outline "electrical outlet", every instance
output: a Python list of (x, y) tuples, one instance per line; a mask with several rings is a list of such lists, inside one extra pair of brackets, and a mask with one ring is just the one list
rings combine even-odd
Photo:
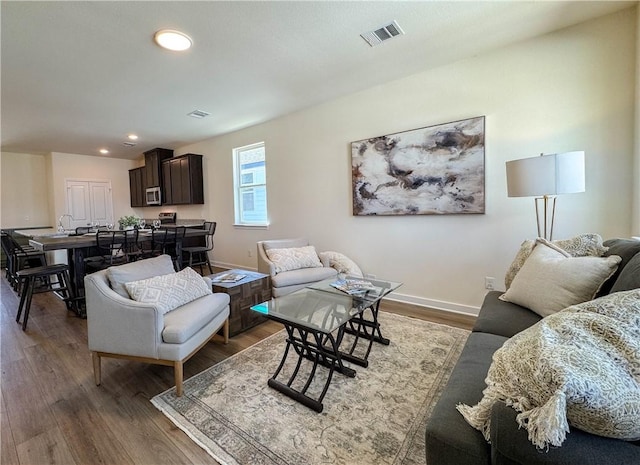
[(248, 257), (252, 257), (252, 250), (250, 249), (247, 250), (247, 255)]
[(494, 290), (495, 288), (495, 278), (493, 277), (485, 277), (485, 289), (490, 290)]

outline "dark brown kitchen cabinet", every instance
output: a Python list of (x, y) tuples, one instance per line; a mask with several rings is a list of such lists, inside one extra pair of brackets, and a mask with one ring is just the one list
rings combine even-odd
[(202, 155), (196, 154), (187, 154), (178, 157), (174, 157), (162, 162), (162, 172), (164, 204), (176, 205), (183, 204), (204, 204)]
[(146, 174), (145, 167), (141, 167), (129, 170), (130, 194), (131, 207), (142, 207), (146, 206), (145, 189), (147, 175)]
[(155, 148), (144, 153), (146, 178), (144, 187), (146, 188), (163, 186), (161, 180), (162, 178), (161, 163), (165, 160), (173, 157), (173, 150), (161, 148)]

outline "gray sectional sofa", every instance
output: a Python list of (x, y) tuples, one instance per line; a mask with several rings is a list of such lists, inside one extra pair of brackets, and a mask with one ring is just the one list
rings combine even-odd
[[(515, 418), (517, 413), (514, 409), (501, 404), (493, 408), (491, 420), (491, 444), (487, 443), (481, 433), (470, 426), (456, 409), (458, 403), (474, 405), (480, 401), (485, 387), (485, 378), (492, 361), (492, 355), (509, 338), (539, 321), (541, 317), (529, 309), (497, 299), (501, 292), (493, 291), (487, 294), (472, 332), (441, 396), (433, 411), (426, 428), (426, 455), (427, 465), (512, 465), (516, 464), (599, 465), (623, 465), (640, 464), (640, 441), (629, 442), (597, 436), (572, 428), (562, 446), (539, 452), (529, 441), (526, 430), (519, 429)], [(603, 242), (609, 249), (605, 255), (619, 255), (622, 260), (615, 275), (610, 278), (601, 289), (600, 296), (610, 292), (640, 288), (640, 241), (631, 239), (614, 239)]]

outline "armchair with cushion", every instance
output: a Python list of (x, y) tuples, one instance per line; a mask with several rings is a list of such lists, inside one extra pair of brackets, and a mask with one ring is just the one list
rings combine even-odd
[(289, 239), (261, 241), (257, 243), (258, 272), (271, 275), (272, 291), (273, 298), (289, 294), (310, 284), (337, 276), (337, 271), (330, 266), (330, 262), (328, 258), (321, 259), (314, 249), (304, 237), (303, 238)]
[(182, 396), (183, 364), (223, 328), (224, 342), (228, 342), (229, 295), (222, 293), (211, 293), (211, 281), (188, 268), (176, 274), (170, 255), (160, 256), (113, 267), (85, 276), (88, 337), (88, 345), (93, 357), (95, 382), (98, 386), (101, 381), (101, 357), (121, 358), (174, 367), (176, 394)]

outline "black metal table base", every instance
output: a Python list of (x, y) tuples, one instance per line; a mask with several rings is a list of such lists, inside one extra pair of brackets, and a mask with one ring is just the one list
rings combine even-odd
[[(281, 361), (273, 376), (268, 382), (269, 386), (319, 413), (323, 410), (322, 402), (327, 392), (335, 371), (349, 377), (355, 377), (356, 372), (343, 364), (338, 348), (344, 332), (344, 326), (339, 329), (336, 339), (332, 334), (325, 334), (319, 331), (314, 331), (301, 325), (283, 321), (288, 334), (286, 347)], [(315, 399), (307, 394), (315, 376), (319, 365), (324, 366), (329, 370), (321, 393)], [(298, 357), (296, 365), (285, 384), (277, 379), (284, 366), (292, 347)], [(312, 366), (306, 377), (306, 382), (303, 378), (304, 374), (300, 369), (304, 360), (312, 361)], [(298, 385), (304, 383), (302, 388), (298, 389), (293, 387), (295, 381)]]
[[(390, 345), (390, 340), (382, 335), (378, 318), (380, 300), (376, 304), (369, 307), (364, 311), (360, 313), (346, 324), (345, 332), (356, 337), (348, 355), (352, 354), (361, 338), (369, 344), (365, 356), (358, 360), (364, 360), (365, 364), (360, 366), (367, 367), (368, 363), (367, 360), (374, 342), (386, 345)], [(367, 318), (367, 309), (371, 314), (371, 319)], [(345, 356), (342, 357), (354, 363), (359, 362), (351, 360)]]
[[(369, 308), (371, 312), (371, 319), (366, 318), (364, 311), (359, 313), (338, 329), (336, 336), (313, 330), (302, 324), (296, 324), (289, 321), (279, 320), (285, 327), (288, 334), (285, 351), (279, 365), (274, 374), (268, 381), (269, 386), (319, 413), (323, 411), (323, 401), (335, 372), (351, 378), (356, 377), (356, 371), (344, 365), (343, 361), (347, 361), (356, 365), (367, 368), (373, 341), (388, 345), (389, 339), (382, 337), (377, 317), (378, 313), (378, 304)], [(315, 397), (311, 397), (308, 393), (317, 371), (319, 365), (328, 369), (328, 374), (321, 393)], [(295, 367), (285, 383), (276, 379), (281, 373), (292, 347), (297, 355), (297, 361)], [(346, 332), (355, 336), (347, 352), (339, 350)], [(360, 342), (367, 344), (364, 356), (355, 355), (356, 348)], [(305, 376), (300, 368), (304, 360), (312, 362), (311, 368)], [(294, 384), (303, 386), (299, 389), (295, 388)]]

